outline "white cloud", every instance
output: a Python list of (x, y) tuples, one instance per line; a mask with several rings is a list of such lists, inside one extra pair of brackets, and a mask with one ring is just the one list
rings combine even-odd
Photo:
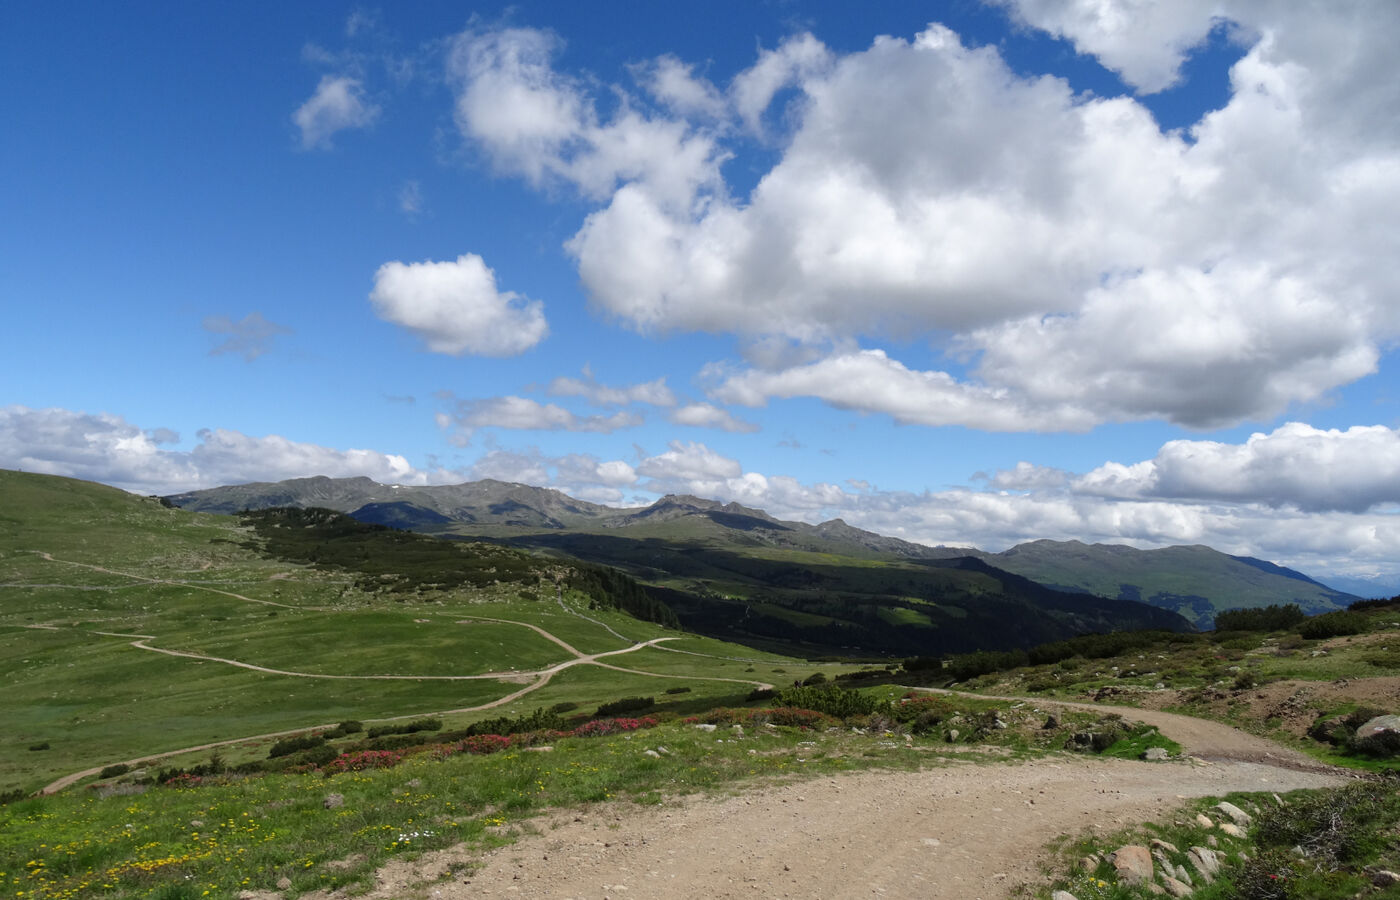
[(642, 460), (636, 468), (638, 474), (659, 482), (668, 483), (688, 482), (693, 483), (710, 483), (738, 477), (742, 474), (742, 467), (738, 461), (724, 456), (697, 442), (684, 442), (676, 440), (669, 443), (669, 450)]
[[(622, 181), (567, 244), (595, 305), (643, 332), (704, 331), (843, 348), (831, 356), (849, 365), (853, 340), (927, 337), (966, 357), (969, 376), (889, 371), (903, 385), (924, 374), (938, 399), (911, 410), (908, 392), (867, 404), (829, 387), (815, 394), (854, 409), (889, 411), (903, 421), (999, 428), (1084, 428), (1101, 422), (1161, 419), (1195, 428), (1269, 419), (1374, 372), (1381, 344), (1400, 335), (1400, 263), (1390, 249), (1400, 243), (1400, 120), (1383, 112), (1400, 107), (1400, 85), (1387, 68), (1400, 34), (1400, 6), (1326, 7), (1246, 2), (1143, 4), (1105, 0), (1052, 4), (1027, 1), (1018, 6), (1026, 20), (1069, 36), (1150, 91), (1171, 83), (1183, 55), (1226, 18), (1246, 54), (1232, 69), (1230, 102), (1185, 132), (1165, 132), (1135, 99), (1076, 95), (1062, 79), (1018, 76), (992, 47), (971, 48), (937, 24), (910, 40), (879, 38), (864, 52), (833, 55), (808, 35), (769, 52), (726, 88), (739, 117), (753, 123), (786, 85), (802, 97), (789, 108), (793, 129), (777, 163), (742, 201), (713, 186), (690, 206), (665, 202), (645, 179), (614, 170)], [(784, 375), (758, 398), (822, 373), (819, 362)]]
[(496, 357), (518, 355), (540, 342), (549, 332), (541, 303), (511, 292), (498, 292), (495, 274), (479, 255), (467, 253), (453, 261), (406, 263), (396, 261), (383, 264), (377, 271), (370, 299), (379, 317), (416, 333), (433, 352), (459, 356), (465, 354)]
[(293, 114), (292, 119), (300, 130), (302, 146), (306, 149), (331, 148), (331, 139), (337, 132), (351, 128), (364, 128), (373, 123), (381, 112), (379, 107), (367, 101), (360, 80), (351, 77), (326, 75), (322, 77), (314, 94)]
[(754, 432), (760, 430), (757, 424), (739, 419), (726, 410), (709, 403), (690, 403), (672, 411), (668, 417), (671, 423), (696, 427), (715, 428), (734, 433)]
[(339, 450), (271, 435), (256, 438), (229, 429), (204, 429), (197, 433), (198, 442), (190, 451), (166, 449), (162, 446), (177, 442), (179, 436), (164, 428), (145, 430), (116, 415), (11, 406), (0, 408), (0, 466), (102, 482), (135, 492), (164, 494), (250, 481), (271, 481), (314, 475), (343, 477), (363, 475), (384, 483), (416, 484), (443, 483), (460, 480), (457, 474), (440, 469), (424, 470), (412, 466), (403, 456), (359, 449)]
[(989, 486), (999, 490), (1026, 491), (1055, 489), (1065, 486), (1070, 474), (1060, 469), (1038, 465), (1025, 461), (1019, 461), (1012, 470), (997, 470), (988, 480)]
[(551, 381), (547, 389), (549, 394), (555, 396), (582, 397), (595, 406), (623, 406), (639, 403), (662, 407), (671, 407), (677, 403), (676, 397), (666, 384), (664, 377), (650, 381), (621, 387), (617, 387), (600, 384), (589, 369), (585, 367), (582, 379), (558, 376)]
[(605, 198), (621, 180), (645, 184), (651, 195), (670, 209), (689, 209), (699, 189), (718, 181), (718, 167), (724, 158), (710, 133), (692, 128), (685, 120), (646, 115), (622, 93), (618, 110), (607, 122), (602, 120), (583, 83), (554, 71), (552, 61), (562, 42), (551, 33), (530, 29), (511, 29), (492, 32), (466, 31), (455, 40), (449, 59), (449, 73), (458, 89), (454, 115), (461, 134), (486, 152), (499, 170), (520, 174), (538, 187), (567, 182), (592, 199)]
[(682, 115), (719, 120), (728, 115), (728, 104), (724, 97), (710, 81), (695, 76), (693, 68), (673, 55), (665, 55), (634, 69), (634, 74), (647, 91), (672, 110)]
[(420, 183), (415, 180), (408, 180), (401, 186), (397, 196), (400, 211), (411, 220), (416, 218), (423, 212), (424, 202)]
[(618, 411), (610, 415), (580, 416), (556, 404), (544, 404), (529, 398), (514, 396), (498, 397), (457, 401), (454, 412), (449, 415), (440, 414), (437, 419), (440, 426), (454, 426), (462, 436), (468, 437), (476, 429), (486, 427), (519, 430), (535, 430), (608, 433), (642, 424), (642, 417), (625, 411)]
[(1093, 470), (1074, 482), (1077, 492), (1113, 497), (1144, 498), (1262, 504), (1272, 507), (1289, 506), (1306, 512), (1333, 511), (1360, 513), (1381, 506), (1400, 503), (1400, 432), (1383, 426), (1357, 426), (1344, 430), (1324, 430), (1294, 421), (1267, 433), (1254, 433), (1243, 445), (1210, 441), (1177, 440), (1165, 443), (1154, 459), (1130, 465), (1110, 463)]
[[(961, 382), (943, 371), (912, 371), (880, 350), (866, 350), (829, 357), (816, 362), (779, 371), (749, 369), (729, 374), (709, 393), (724, 402), (761, 407), (772, 397), (816, 397), (839, 409), (886, 414), (904, 424), (939, 425), (960, 424), (991, 431), (1036, 430), (1086, 430), (1095, 423), (1089, 412), (1064, 403), (1033, 406), (1011, 391)], [(711, 368), (710, 375), (720, 374), (721, 369)]]
[(274, 338), (279, 335), (292, 333), (291, 329), (268, 320), (257, 310), (245, 316), (242, 320), (235, 322), (226, 316), (207, 316), (201, 325), (206, 332), (227, 336), (210, 351), (210, 355), (234, 354), (241, 355), (245, 361), (250, 362), (269, 352)]

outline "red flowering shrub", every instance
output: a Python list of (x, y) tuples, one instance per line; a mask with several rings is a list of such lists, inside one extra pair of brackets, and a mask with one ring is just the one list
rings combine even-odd
[(341, 754), (321, 767), (321, 771), (328, 775), (338, 774), (343, 772), (394, 767), (400, 763), (404, 756), (403, 752), (384, 750), (375, 751), (371, 750)]
[(471, 735), (456, 746), (461, 751), (476, 754), (489, 754), (501, 751), (509, 748), (513, 744), (512, 737), (494, 734)]
[(639, 718), (620, 718), (598, 719), (582, 724), (572, 731), (573, 736), (581, 737), (602, 736), (654, 727), (659, 723), (655, 717), (648, 716)]

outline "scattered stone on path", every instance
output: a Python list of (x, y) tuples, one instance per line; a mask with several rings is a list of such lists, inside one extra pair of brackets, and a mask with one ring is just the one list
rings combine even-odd
[(1143, 754), (1143, 758), (1148, 761), (1163, 761), (1169, 758), (1168, 752), (1165, 748), (1159, 747), (1152, 747), (1146, 749)]
[(1179, 898), (1189, 896), (1193, 890), (1190, 886), (1174, 877), (1170, 876), (1163, 876), (1163, 885), (1166, 891), (1170, 896)]
[(1150, 882), (1153, 876), (1153, 861), (1148, 848), (1140, 845), (1125, 845), (1109, 855), (1109, 860), (1114, 867), (1120, 882), (1129, 885), (1134, 885)]
[(1223, 800), (1214, 807), (1230, 818), (1237, 826), (1248, 827), (1252, 822), (1252, 817), (1237, 806)]
[(331, 793), (326, 796), (323, 801), (323, 807), (326, 809), (336, 809), (344, 807), (344, 796), (339, 793)]
[(1215, 823), (1209, 818), (1203, 814), (1198, 813), (1195, 818), (1196, 823), (1201, 827), (1209, 829), (1215, 827)]

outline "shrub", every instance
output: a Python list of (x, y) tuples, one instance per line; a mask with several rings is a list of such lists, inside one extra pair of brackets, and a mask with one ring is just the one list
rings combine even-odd
[(1387, 840), (1386, 832), (1400, 819), (1400, 796), (1396, 796), (1396, 783), (1392, 779), (1387, 782), (1360, 782), (1342, 788), (1301, 795), (1285, 806), (1264, 808), (1256, 821), (1255, 838), (1261, 848), (1288, 849), (1300, 846), (1307, 857), (1329, 866), (1352, 863), (1364, 863), (1384, 847)]
[(637, 711), (652, 708), (655, 704), (654, 697), (634, 697), (621, 699), (600, 705), (597, 709), (596, 715), (601, 717), (614, 716), (620, 713)]
[(827, 682), (827, 676), (820, 672), (815, 672), (799, 683), (803, 686), (812, 686), (821, 685)]
[(578, 708), (579, 704), (571, 701), (565, 701), (556, 703), (549, 707), (549, 712), (556, 714), (561, 714), (572, 711)]
[(884, 705), (879, 699), (859, 692), (834, 685), (805, 685), (781, 691), (774, 700), (775, 706), (793, 707), (817, 711), (838, 718), (871, 714)]
[(746, 697), (747, 702), (757, 702), (772, 699), (777, 693), (774, 689), (768, 688), (754, 688)]
[(124, 764), (115, 764), (104, 767), (99, 774), (99, 778), (104, 779), (116, 777), (127, 773), (131, 770), (130, 765)]
[(441, 730), (443, 723), (441, 719), (436, 717), (424, 717), (399, 725), (378, 726), (370, 729), (367, 733), (368, 738), (374, 738), (386, 735), (401, 735), (422, 732), (435, 732)]
[(1314, 640), (1362, 633), (1367, 630), (1369, 619), (1363, 613), (1348, 611), (1338, 611), (1323, 614), (1303, 622), (1298, 629), (1298, 633), (1305, 639)]
[(312, 748), (325, 745), (326, 739), (323, 734), (313, 734), (288, 738), (278, 741), (271, 746), (268, 755), (269, 759), (283, 757)]
[(391, 768), (401, 762), (404, 757), (402, 752), (386, 751), (359, 751), (341, 754), (321, 766), (321, 771), (329, 776), (348, 771), (361, 771), (369, 769)]
[(669, 695), (675, 695), (689, 693), (692, 691), (692, 687), (685, 686), (683, 687), (677, 687), (668, 689), (664, 692)]
[(48, 741), (38, 743), (28, 746), (28, 751), (43, 751), (48, 750), (52, 747)]
[(596, 719), (581, 725), (572, 732), (573, 736), (582, 737), (601, 736), (654, 727), (658, 724), (658, 720), (653, 717), (643, 717), (639, 718), (612, 718)]
[(1296, 603), (1282, 605), (1272, 605), (1265, 607), (1225, 610), (1215, 614), (1215, 629), (1217, 633), (1231, 631), (1254, 632), (1280, 631), (1292, 628), (1305, 620), (1307, 616)]

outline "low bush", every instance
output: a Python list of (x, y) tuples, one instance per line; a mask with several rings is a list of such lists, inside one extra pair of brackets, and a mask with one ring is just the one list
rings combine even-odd
[(754, 688), (746, 697), (747, 702), (758, 702), (771, 699), (776, 696), (776, 691), (771, 688)]
[(1319, 791), (1292, 799), (1287, 805), (1264, 808), (1256, 820), (1254, 836), (1260, 847), (1284, 850), (1299, 847), (1308, 859), (1330, 867), (1365, 862), (1383, 850), (1389, 838), (1387, 833), (1400, 819), (1400, 796), (1395, 778), (1380, 781), (1356, 783), (1339, 789)]
[(570, 701), (564, 701), (554, 704), (548, 708), (550, 713), (561, 714), (572, 711), (578, 708), (579, 703)]
[(1290, 629), (1304, 621), (1307, 617), (1297, 603), (1282, 605), (1272, 605), (1265, 607), (1225, 610), (1215, 614), (1215, 629), (1217, 633), (1230, 631), (1253, 632), (1280, 631)]
[(268, 753), (268, 758), (273, 759), (286, 756), (312, 748), (322, 746), (327, 742), (323, 734), (312, 734), (282, 739), (273, 744)]
[(435, 732), (441, 730), (443, 723), (441, 719), (436, 717), (424, 717), (399, 725), (377, 726), (369, 729), (367, 735), (370, 739), (386, 735), (400, 735), (424, 732)]
[(686, 686), (684, 687), (677, 687), (668, 689), (664, 692), (669, 695), (675, 695), (689, 693), (693, 690), (691, 687)]
[(621, 713), (638, 711), (651, 708), (655, 705), (655, 699), (651, 697), (633, 697), (631, 698), (624, 698), (600, 705), (597, 709), (596, 715), (601, 717), (614, 716)]
[(346, 736), (352, 734), (363, 733), (364, 727), (361, 722), (354, 720), (348, 720), (338, 724), (335, 728), (324, 733), (327, 739), (334, 739)]
[(852, 716), (869, 715), (884, 706), (884, 702), (875, 697), (863, 694), (858, 691), (827, 684), (809, 685), (790, 688), (778, 693), (774, 700), (774, 706), (791, 707), (811, 710), (842, 719)]
[(1338, 611), (1323, 614), (1307, 620), (1299, 626), (1298, 633), (1305, 639), (1316, 640), (1363, 633), (1368, 629), (1369, 619), (1365, 614), (1351, 611)]
[(105, 767), (100, 771), (98, 778), (103, 779), (117, 777), (125, 774), (132, 770), (128, 764), (114, 764)]
[(30, 745), (28, 748), (29, 751), (45, 751), (51, 749), (51, 744), (46, 741)]

